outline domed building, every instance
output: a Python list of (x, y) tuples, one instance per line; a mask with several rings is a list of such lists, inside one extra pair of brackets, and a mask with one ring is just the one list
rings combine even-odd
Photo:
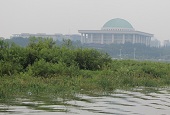
[(136, 31), (131, 24), (127, 21), (123, 19), (117, 18), (113, 19), (112, 19), (105, 23), (101, 29), (102, 30), (80, 30), (77, 32), (81, 33), (81, 42), (84, 43), (89, 43), (104, 44), (108, 44), (115, 43), (119, 44), (130, 43), (139, 43), (147, 45), (150, 45), (151, 37), (153, 37), (153, 34), (148, 33), (139, 31)]

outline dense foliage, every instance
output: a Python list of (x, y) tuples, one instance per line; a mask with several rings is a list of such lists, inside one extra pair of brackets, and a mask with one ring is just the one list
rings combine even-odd
[[(92, 48), (95, 49), (106, 52), (113, 58), (121, 59), (119, 58), (128, 59), (134, 59), (134, 52), (135, 54), (135, 58), (139, 60), (146, 60), (163, 61), (170, 61), (170, 48), (169, 46), (165, 47), (155, 47), (145, 46), (147, 45), (137, 43), (137, 44), (128, 43), (122, 44), (81, 44), (81, 42), (79, 41), (74, 41), (72, 42), (73, 46), (78, 47)], [(21, 46), (27, 46), (29, 42), (29, 38), (14, 37), (10, 39), (8, 39), (5, 41), (13, 42)], [(62, 46), (62, 41), (57, 40), (56, 44)], [(120, 54), (120, 49), (121, 51), (121, 57)]]
[(18, 45), (1, 40), (0, 43), (0, 82), (0, 99), (8, 98), (10, 97), (12, 98), (25, 95), (30, 97), (30, 91), (33, 96), (46, 96), (50, 98), (54, 95), (61, 96), (61, 94), (64, 98), (66, 94), (69, 95), (80, 93), (85, 93), (105, 91), (112, 91), (115, 89), (144, 86), (147, 87), (155, 87), (170, 86), (170, 63), (142, 61), (128, 60), (111, 60), (110, 56), (97, 50), (87, 48), (73, 47), (71, 40), (65, 40), (61, 45), (57, 45), (52, 39), (48, 39), (36, 38), (32, 37), (28, 45), (25, 47), (18, 46)]
[(32, 37), (34, 38), (31, 38), (29, 43), (26, 47), (22, 47), (17, 45), (13, 43), (9, 43), (5, 41), (1, 40), (0, 43), (0, 76), (17, 74), (22, 72), (26, 72), (34, 76), (43, 76), (47, 77), (48, 76), (57, 74), (58, 75), (69, 75), (76, 74), (79, 69), (92, 70), (99, 70), (111, 63), (111, 58), (106, 54), (93, 49), (89, 49), (75, 48), (72, 45), (70, 40), (65, 40), (62, 46), (58, 46), (52, 39), (46, 39), (38, 38)]

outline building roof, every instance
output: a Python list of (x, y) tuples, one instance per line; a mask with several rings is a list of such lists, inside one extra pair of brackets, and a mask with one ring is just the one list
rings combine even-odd
[(79, 33), (84, 33), (95, 34), (99, 34), (97, 33), (102, 34), (100, 33), (105, 34), (129, 34), (142, 35), (152, 37), (155, 35), (148, 33), (140, 31), (120, 31), (110, 30), (112, 31), (104, 30), (78, 30)]
[(122, 28), (133, 29), (133, 26), (127, 21), (123, 19), (117, 18), (113, 19), (112, 19), (105, 23), (103, 27), (103, 29), (106, 28)]

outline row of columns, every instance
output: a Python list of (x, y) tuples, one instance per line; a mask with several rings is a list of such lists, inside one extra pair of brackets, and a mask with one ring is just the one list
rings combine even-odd
[[(135, 43), (142, 43), (146, 45), (150, 45), (150, 43), (151, 37), (147, 36), (139, 35), (132, 34), (132, 38), (129, 38), (132, 40), (130, 42), (134, 44)], [(95, 43), (94, 39), (93, 34), (88, 34), (82, 33), (81, 36), (81, 43)], [(97, 39), (100, 39), (100, 44), (104, 44), (105, 43), (104, 40), (104, 34), (100, 34), (100, 37)], [(116, 38), (118, 39), (122, 39), (122, 42), (121, 43), (123, 44), (127, 42), (126, 40), (128, 39), (125, 38), (125, 34), (122, 34), (122, 38)], [(111, 41), (108, 43), (116, 43), (116, 41), (114, 35), (115, 34), (111, 34)]]

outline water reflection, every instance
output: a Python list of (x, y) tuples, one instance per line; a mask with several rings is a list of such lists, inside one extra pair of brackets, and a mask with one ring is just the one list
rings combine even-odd
[(5, 115), (11, 114), (14, 115), (22, 114), (23, 115), (44, 115), (49, 114), (51, 115), (56, 114), (61, 115), (70, 114), (68, 115), (79, 114), (84, 115), (88, 114), (92, 115), (101, 114), (130, 115), (153, 115), (151, 114), (158, 115), (168, 115), (170, 112), (170, 88), (161, 89), (149, 88), (137, 88), (130, 91), (118, 90), (114, 91), (114, 92), (108, 95), (88, 95), (80, 94), (75, 97), (71, 100), (65, 100), (57, 98), (54, 98), (50, 100), (38, 99), (27, 99), (19, 98), (15, 100), (12, 105), (4, 104), (0, 104), (0, 114)]

